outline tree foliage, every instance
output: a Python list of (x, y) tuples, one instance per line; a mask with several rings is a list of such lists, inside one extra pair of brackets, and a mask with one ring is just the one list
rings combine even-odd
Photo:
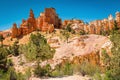
[(37, 77), (42, 77), (49, 76), (50, 77), (51, 76), (51, 72), (52, 70), (50, 65), (48, 63), (46, 66), (42, 67), (38, 64), (34, 71), (34, 72)]
[(3, 46), (3, 42), (4, 38), (3, 35), (0, 35), (0, 38), (1, 46)]
[(119, 80), (120, 78), (120, 32), (117, 30), (113, 30), (111, 34), (110, 39), (113, 43), (113, 46), (111, 50), (112, 54), (110, 57), (104, 50), (104, 58), (105, 56), (104, 60), (104, 64), (106, 65), (105, 69), (106, 67), (106, 78), (107, 76), (106, 80)]
[(18, 41), (15, 41), (13, 45), (9, 47), (9, 49), (10, 53), (14, 55), (14, 56), (18, 56), (19, 54), (19, 48)]
[(69, 36), (70, 38), (70, 33), (67, 31), (62, 31), (62, 34), (66, 41), (68, 42)]
[(30, 38), (30, 42), (29, 43), (22, 46), (21, 45), (21, 49), (20, 52), (25, 54), (26, 58), (31, 61), (33, 60), (37, 60), (42, 61), (52, 58), (55, 51), (55, 50), (51, 48), (47, 42), (47, 41), (44, 36), (39, 33), (35, 34), (31, 34)]
[(3, 69), (1, 70), (6, 69), (7, 60), (8, 50), (6, 48), (2, 47), (0, 47), (0, 69)]
[(67, 31), (73, 34), (76, 32), (71, 28), (71, 24), (68, 24), (65, 29)]

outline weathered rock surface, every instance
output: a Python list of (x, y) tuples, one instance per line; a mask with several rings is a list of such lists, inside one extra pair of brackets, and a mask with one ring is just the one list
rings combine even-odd
[(117, 25), (120, 29), (120, 12), (116, 12), (116, 19)]
[(58, 15), (56, 13), (54, 8), (47, 8), (46, 7), (45, 12), (41, 13), (39, 17), (37, 18), (34, 17), (34, 14), (32, 10), (30, 10), (29, 18), (26, 20), (23, 19), (22, 21), (22, 25), (21, 23), (20, 28), (19, 27), (18, 29), (16, 24), (13, 24), (12, 31), (12, 35), (11, 35), (13, 38), (28, 34), (29, 33), (30, 33), (36, 30), (42, 30), (40, 31), (50, 32), (54, 31), (54, 28), (60, 28), (61, 26), (61, 19), (59, 19)]
[[(90, 34), (92, 35), (87, 35), (79, 37), (74, 37), (73, 39), (69, 39), (71, 40), (67, 43), (63, 43), (57, 42), (60, 43), (59, 47), (56, 48), (56, 52), (53, 59), (51, 60), (46, 61), (41, 64), (44, 65), (48, 63), (51, 64), (51, 65), (54, 69), (55, 65), (63, 63), (61, 64), (64, 64), (66, 60), (70, 60), (72, 62), (70, 63), (75, 63), (80, 64), (84, 61), (87, 61), (94, 65), (102, 65), (101, 55), (101, 51), (102, 49), (106, 49), (109, 54), (110, 54), (112, 45), (112, 43), (109, 39), (109, 38), (103, 36), (97, 35)], [(51, 46), (53, 46), (52, 44)], [(56, 46), (58, 46), (57, 44)]]
[(54, 29), (54, 26), (56, 28), (60, 28), (61, 24), (61, 19), (59, 19), (58, 15), (56, 13), (54, 8), (47, 8), (46, 7), (45, 12), (41, 13), (39, 17), (35, 20), (37, 20), (37, 26), (39, 30), (44, 31), (48, 31), (48, 29), (51, 33)]
[(30, 33), (36, 30), (40, 30), (46, 32), (50, 32), (54, 31), (55, 28), (61, 29), (59, 28), (65, 27), (69, 24), (71, 24), (71, 26), (74, 30), (78, 32), (82, 30), (86, 32), (86, 33), (93, 34), (103, 34), (105, 31), (106, 33), (114, 29), (115, 22), (115, 20), (117, 24), (120, 29), (120, 12), (116, 12), (116, 17), (114, 21), (114, 19), (111, 14), (107, 19), (99, 20), (97, 20), (93, 21), (88, 24), (89, 23), (85, 23), (81, 20), (74, 20), (76, 19), (70, 20), (64, 20), (63, 24), (61, 21), (61, 20), (56, 13), (54, 8), (47, 8), (46, 7), (45, 12), (41, 13), (39, 17), (37, 18), (34, 17), (34, 14), (32, 10), (30, 10), (30, 14), (28, 19), (26, 20), (23, 19), (22, 21), (22, 25), (21, 23), (20, 28), (19, 27), (18, 29), (16, 24), (13, 24), (12, 31), (12, 36), (13, 38), (16, 37)]
[(11, 30), (9, 28), (8, 30), (0, 31), (0, 35), (3, 35), (4, 38), (9, 37), (11, 34)]
[(120, 29), (120, 12), (117, 12), (116, 15), (116, 17), (114, 21), (114, 19), (111, 14), (107, 19), (99, 20), (97, 20), (93, 21), (88, 24), (89, 23), (84, 23), (83, 21), (79, 20), (74, 20), (76, 19), (70, 20), (64, 20), (63, 24), (61, 24), (65, 27), (70, 24), (71, 24), (71, 26), (74, 30), (78, 32), (82, 30), (83, 30), (87, 33), (92, 34), (101, 34), (105, 32), (108, 32), (114, 29), (115, 26), (115, 20), (116, 22), (117, 24)]

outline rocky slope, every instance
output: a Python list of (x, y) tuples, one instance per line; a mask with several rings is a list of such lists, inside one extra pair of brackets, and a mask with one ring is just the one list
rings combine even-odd
[(53, 47), (56, 47), (56, 52), (52, 60), (47, 61), (43, 62), (43, 65), (47, 63), (51, 64), (53, 67), (58, 64), (60, 63), (64, 63), (66, 59), (67, 61), (68, 59), (71, 60), (72, 63), (81, 63), (86, 60), (90, 62), (92, 64), (97, 65), (95, 64), (100, 65), (102, 65), (101, 54), (101, 52), (103, 48), (107, 50), (106, 51), (110, 54), (110, 50), (112, 46), (112, 42), (110, 41), (108, 37), (106, 37), (98, 35), (90, 34), (92, 35), (88, 35), (77, 37), (73, 37), (75, 38), (70, 39), (68, 43), (67, 42), (63, 42), (63, 44), (58, 37), (58, 42), (53, 43), (49, 44)]
[[(70, 60), (72, 64), (73, 63), (81, 63), (86, 60), (90, 62), (91, 64), (96, 65), (96, 64), (98, 65), (102, 65), (101, 54), (101, 52), (103, 48), (107, 50), (106, 51), (110, 54), (111, 50), (110, 52), (112, 46), (112, 42), (109, 39), (109, 37), (107, 37), (99, 35), (92, 34), (88, 35), (74, 36), (71, 38), (70, 37), (67, 43), (65, 40), (65, 42), (61, 40), (59, 35), (58, 33), (53, 35), (54, 34), (47, 34), (45, 35), (45, 33), (40, 33), (43, 34), (44, 34), (48, 41), (48, 43), (49, 43), (51, 47), (55, 48), (56, 51), (54, 56), (53, 59), (48, 60), (41, 63), (41, 65), (50, 64), (52, 67), (53, 68), (58, 64), (63, 64), (66, 60)], [(27, 68), (34, 68), (36, 62), (26, 62), (25, 57), (24, 59), (24, 55), (21, 55), (17, 57), (10, 57), (12, 60), (14, 64), (15, 69), (17, 72), (21, 72), (24, 73)], [(59, 80), (63, 79), (62, 80), (70, 79), (72, 80), (74, 77), (74, 80), (88, 80), (89, 79), (85, 77), (85, 79), (83, 76), (83, 79), (81, 77), (77, 75), (78, 76), (72, 76), (60, 78), (55, 78), (54, 80)], [(22, 36), (24, 37), (17, 40), (19, 40), (19, 44), (24, 44), (28, 42), (29, 40), (30, 34), (29, 34), (25, 36)], [(12, 41), (10, 40), (11, 38), (9, 37), (5, 39), (4, 42), (5, 45), (10, 45), (16, 40), (18, 39), (13, 39)], [(29, 79), (32, 80), (41, 80), (37, 78), (32, 77), (34, 78)], [(51, 79), (44, 79), (47, 80), (53, 80), (51, 77)], [(21, 62), (25, 63), (21, 65)], [(37, 32), (33, 32), (34, 34)], [(79, 78), (76, 78), (77, 77)]]

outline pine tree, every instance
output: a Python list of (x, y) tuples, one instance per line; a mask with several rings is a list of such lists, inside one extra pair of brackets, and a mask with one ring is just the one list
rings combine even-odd
[(3, 42), (4, 38), (3, 35), (0, 35), (0, 38), (1, 46), (3, 46)]
[(107, 67), (106, 66), (107, 71), (106, 75), (109, 79), (110, 80), (120, 80), (120, 33), (118, 31), (114, 31), (111, 36), (110, 39), (113, 43), (113, 46), (111, 50), (112, 54), (110, 57), (105, 58), (107, 62), (106, 61), (107, 65), (106, 63)]

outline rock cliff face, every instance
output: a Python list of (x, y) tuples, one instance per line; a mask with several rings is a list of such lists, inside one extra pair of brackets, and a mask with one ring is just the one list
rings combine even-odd
[(12, 32), (11, 36), (13, 37), (17, 37), (18, 35), (18, 29), (16, 24), (14, 23), (12, 28)]
[[(51, 47), (55, 47), (55, 46), (54, 46), (51, 44), (56, 44), (56, 47), (56, 51), (54, 56), (53, 59), (45, 63), (42, 64), (44, 64), (48, 63), (52, 65), (54, 69), (55, 64), (56, 65), (59, 64), (63, 64), (68, 60), (72, 63), (80, 64), (84, 62), (85, 61), (87, 61), (94, 65), (98, 65), (103, 66), (102, 55), (102, 50), (105, 49), (109, 55), (110, 54), (111, 54), (112, 43), (109, 39), (109, 38), (103, 36), (91, 34), (89, 35), (87, 35), (79, 37), (75, 37), (69, 40), (67, 44), (66, 42), (64, 43), (60, 42), (59, 38), (58, 40), (56, 40), (57, 38), (54, 39), (54, 41), (49, 41), (51, 42), (55, 42), (50, 44), (51, 46)], [(59, 42), (59, 46), (57, 45)]]
[(37, 18), (34, 17), (34, 14), (32, 10), (30, 10), (29, 18), (26, 20), (23, 19), (22, 21), (22, 25), (21, 23), (20, 28), (19, 27), (18, 29), (16, 24), (13, 24), (12, 31), (12, 35), (10, 35), (14, 38), (20, 36), (25, 35), (34, 31), (37, 30), (52, 32), (54, 29), (55, 28), (60, 28), (61, 26), (61, 19), (59, 19), (58, 15), (56, 13), (54, 8), (47, 8), (46, 7), (45, 12), (41, 13), (39, 17)]
[(5, 38), (11, 36), (11, 30), (3, 30), (5, 31), (0, 31), (0, 35), (1, 35)]
[(46, 8), (44, 12), (39, 14), (41, 15), (37, 18), (34, 17), (34, 14), (32, 10), (30, 10), (29, 18), (26, 20), (23, 19), (22, 21), (22, 25), (21, 23), (20, 28), (17, 28), (17, 25), (13, 24), (12, 31), (12, 36), (13, 38), (16, 37), (23, 35), (25, 35), (32, 32), (36, 30), (38, 30), (46, 32), (52, 32), (55, 28), (59, 28), (59, 29), (63, 27), (65, 27), (69, 24), (71, 24), (71, 26), (74, 30), (78, 32), (82, 30), (86, 32), (86, 33), (93, 34), (101, 34), (105, 32), (109, 32), (109, 31), (113, 30), (115, 24), (115, 20), (117, 24), (120, 29), (120, 12), (116, 12), (116, 17), (114, 21), (114, 19), (111, 14), (107, 19), (99, 20), (97, 20), (93, 21), (88, 24), (89, 23), (84, 23), (83, 21), (79, 20), (65, 20), (62, 24), (61, 20), (56, 13), (54, 8)]
[(41, 15), (37, 18), (37, 23), (38, 29), (42, 31), (47, 31), (48, 29), (51, 33), (54, 29), (54, 26), (56, 28), (60, 28), (61, 24), (61, 19), (59, 19), (56, 13), (54, 8), (46, 8), (44, 13), (39, 14)]
[(119, 28), (120, 28), (120, 12), (116, 12), (116, 21)]
[(92, 34), (101, 34), (103, 32), (108, 32), (112, 30), (113, 30), (115, 23), (116, 20), (116, 22), (117, 24), (120, 29), (120, 12), (118, 12), (116, 13), (116, 17), (115, 21), (114, 19), (111, 14), (108, 18), (109, 19), (97, 20), (93, 21), (88, 24), (87, 24), (80, 20), (65, 20), (63, 23), (63, 25), (64, 27), (68, 25), (69, 24), (71, 24), (71, 26), (74, 30), (78, 31), (83, 30), (87, 33)]

